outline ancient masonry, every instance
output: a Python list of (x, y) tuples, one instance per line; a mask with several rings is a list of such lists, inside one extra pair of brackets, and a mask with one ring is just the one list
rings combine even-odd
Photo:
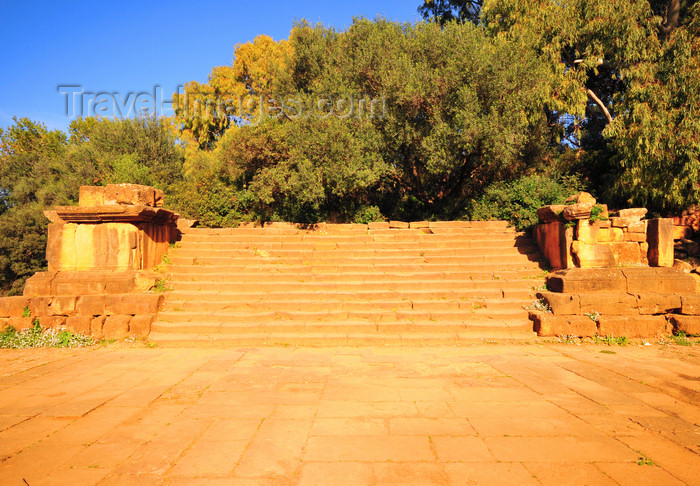
[[(50, 220), (47, 253), (48, 269), (29, 278), (23, 296), (0, 298), (0, 327), (27, 328), (37, 319), (45, 327), (64, 327), (99, 338), (146, 337), (161, 345), (193, 343), (244, 345), (273, 344), (333, 345), (350, 344), (454, 344), (492, 339), (528, 340), (538, 335), (655, 337), (676, 330), (700, 333), (700, 303), (697, 298), (695, 277), (667, 267), (673, 264), (673, 222), (669, 220), (643, 220), (644, 209), (626, 210), (610, 218), (591, 219), (595, 201), (581, 193), (567, 206), (542, 208), (535, 240), (508, 227), (506, 222), (388, 222), (364, 224), (318, 224), (310, 227), (282, 222), (226, 229), (190, 228), (177, 214), (163, 208), (163, 193), (150, 187), (122, 184), (103, 187), (82, 186), (78, 207), (58, 207), (46, 215)], [(545, 292), (542, 253), (558, 271), (548, 275)], [(526, 310), (538, 296), (549, 312)]]
[[(593, 197), (586, 193), (580, 193), (570, 198), (569, 205), (547, 206), (538, 210), (540, 222), (534, 230), (540, 249), (556, 271), (547, 276), (546, 291), (538, 292), (537, 296), (543, 304), (539, 310), (533, 310), (530, 315), (539, 336), (575, 336), (579, 337), (604, 336), (651, 338), (681, 331), (691, 334), (700, 334), (700, 299), (697, 292), (699, 275), (684, 272), (672, 267), (674, 263), (674, 233), (680, 233), (680, 239), (687, 233), (684, 228), (679, 232), (674, 226), (674, 220), (665, 218), (642, 220), (648, 211), (644, 208), (624, 209), (610, 216), (605, 205), (598, 205)], [(592, 212), (597, 205), (599, 210), (596, 218), (592, 221)]]

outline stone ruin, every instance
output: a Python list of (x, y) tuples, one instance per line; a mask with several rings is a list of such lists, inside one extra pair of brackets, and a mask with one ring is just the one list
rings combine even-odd
[(537, 213), (540, 220), (534, 231), (540, 250), (555, 271), (547, 277), (546, 291), (536, 293), (543, 309), (529, 312), (539, 336), (570, 336), (581, 337), (604, 336), (652, 338), (682, 331), (688, 334), (700, 334), (700, 297), (697, 292), (699, 275), (684, 272), (674, 267), (674, 238), (678, 232), (671, 218), (643, 219), (647, 212), (645, 208), (626, 209), (610, 214), (606, 205), (599, 205), (590, 194), (580, 193), (568, 199), (567, 205), (553, 205), (540, 208)]
[(101, 187), (85, 186), (80, 187), (79, 206), (59, 207), (45, 213), (49, 221), (47, 251), (48, 271), (38, 273), (28, 279), (22, 296), (0, 298), (0, 328), (10, 325), (18, 329), (30, 327), (36, 318), (44, 328), (64, 326), (76, 332), (91, 335), (96, 338), (120, 339), (129, 336), (147, 336), (163, 297), (162, 293), (151, 292), (162, 275), (153, 270), (179, 235), (177, 227), (178, 215), (162, 207), (164, 198), (162, 191), (146, 186), (131, 184), (118, 184)]

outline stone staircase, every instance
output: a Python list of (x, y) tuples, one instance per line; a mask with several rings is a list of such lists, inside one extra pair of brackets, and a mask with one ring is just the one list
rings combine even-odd
[(426, 223), (385, 223), (342, 225), (322, 224), (307, 230), (290, 224), (273, 223), (263, 228), (242, 227), (233, 229), (189, 229), (168, 256), (168, 286), (172, 288), (149, 336), (158, 345), (205, 344), (241, 346), (260, 345), (344, 345), (403, 344), (418, 345), (471, 343), (486, 340), (527, 340), (535, 337), (524, 306), (533, 302), (536, 288), (545, 282), (536, 245), (530, 237), (508, 228), (505, 222), (434, 222)]

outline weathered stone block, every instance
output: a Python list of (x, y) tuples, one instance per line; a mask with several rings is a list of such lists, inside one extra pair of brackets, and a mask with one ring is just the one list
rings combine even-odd
[(409, 227), (412, 229), (425, 229), (429, 228), (429, 222), (427, 221), (418, 221), (414, 222), (410, 222)]
[(613, 242), (623, 242), (624, 240), (624, 233), (625, 233), (622, 228), (615, 227), (611, 227), (610, 230), (610, 241)]
[(606, 294), (594, 293), (582, 293), (580, 296), (580, 303), (581, 313), (597, 313), (601, 315), (638, 315), (637, 300), (634, 296), (624, 293), (610, 293)]
[(395, 229), (409, 229), (409, 224), (408, 222), (398, 221), (390, 221), (389, 223), (389, 227)]
[(32, 317), (37, 317), (46, 316), (50, 315), (49, 308), (51, 301), (51, 297), (47, 296), (40, 296), (29, 299), (28, 304), (30, 312)]
[(627, 280), (627, 293), (633, 294), (658, 292), (661, 293), (677, 293), (681, 294), (694, 293), (696, 289), (695, 280), (691, 276), (673, 268), (645, 267), (630, 267), (620, 269)]
[(606, 292), (618, 292), (625, 293), (627, 290), (627, 283), (621, 269), (617, 268), (595, 269), (586, 269), (572, 268), (551, 273), (547, 278), (547, 286), (552, 292), (567, 293)]
[(151, 326), (153, 320), (153, 316), (134, 316), (131, 320), (129, 324), (129, 335), (132, 336), (142, 337), (146, 337), (150, 334)]
[(569, 220), (590, 219), (591, 210), (594, 204), (590, 203), (580, 203), (566, 206), (562, 212), (562, 215), (565, 219)]
[(164, 297), (162, 294), (123, 294), (121, 295), (107, 295), (106, 300), (105, 313), (109, 315), (121, 314), (144, 315), (156, 314), (161, 303)]
[(7, 322), (8, 325), (15, 328), (17, 330), (22, 330), (29, 329), (33, 324), (34, 318), (30, 317), (13, 316), (8, 319)]
[(0, 298), (0, 317), (7, 318), (21, 316), (25, 308), (29, 306), (29, 300), (23, 296), (14, 296), (10, 297), (4, 297)]
[(628, 337), (631, 338), (653, 338), (659, 336), (664, 336), (670, 334), (671, 328), (670, 324), (664, 316), (605, 316), (601, 315), (598, 320), (598, 335), (603, 336)]
[(132, 319), (132, 315), (112, 315), (107, 317), (104, 322), (102, 330), (105, 339), (121, 340), (127, 337), (129, 333), (129, 323)]
[(656, 267), (672, 267), (674, 259), (673, 219), (668, 218), (653, 219), (648, 221), (647, 234), (647, 241), (649, 245), (648, 260), (650, 265)]
[(155, 206), (156, 195), (153, 187), (134, 184), (110, 184), (105, 187), (104, 200), (104, 205), (117, 205), (121, 204), (128, 205), (136, 205)]
[(106, 303), (107, 295), (83, 295), (78, 298), (76, 305), (76, 313), (80, 315), (91, 316), (96, 316), (105, 314)]
[(97, 316), (91, 320), (90, 329), (90, 336), (96, 339), (100, 339), (104, 338), (103, 327), (107, 316)]
[(614, 259), (613, 261), (613, 265), (640, 265), (642, 262), (642, 256), (639, 243), (631, 242), (614, 242), (609, 244)]
[(691, 294), (683, 294), (681, 297), (681, 313), (685, 315), (700, 315), (700, 295), (693, 293)]
[(530, 312), (530, 318), (533, 322), (533, 328), (538, 335), (542, 337), (568, 336), (587, 337), (595, 336), (597, 328), (596, 322), (585, 316), (558, 316), (537, 312)]
[(631, 232), (629, 231), (624, 233), (624, 238), (626, 242), (638, 242), (636, 243), (646, 242), (647, 238), (647, 237), (646, 233)]
[(50, 329), (57, 328), (64, 326), (67, 318), (65, 316), (56, 315), (52, 316), (47, 316), (39, 318), (39, 321), (42, 327)]
[(675, 315), (671, 317), (671, 321), (676, 332), (683, 332), (689, 335), (700, 335), (700, 316), (692, 315), (694, 316), (684, 315)]
[(376, 230), (389, 229), (389, 222), (371, 222), (369, 223), (368, 224), (368, 229), (371, 230)]
[(27, 279), (23, 292), (23, 296), (30, 297), (50, 295), (52, 293), (51, 288), (51, 284), (55, 275), (55, 272), (38, 272)]
[(539, 208), (536, 213), (540, 221), (544, 223), (548, 223), (558, 221), (560, 220), (560, 216), (566, 205), (550, 205)]
[(647, 221), (638, 221), (627, 226), (629, 232), (632, 233), (642, 233), (646, 234), (647, 225)]
[(154, 189), (154, 206), (157, 207), (164, 207), (165, 199), (165, 195), (163, 191), (159, 189)]
[(51, 298), (46, 315), (53, 316), (69, 316), (74, 314), (76, 309), (77, 296), (56, 296)]
[(65, 324), (66, 327), (74, 332), (86, 335), (90, 335), (91, 323), (94, 317), (90, 316), (73, 316), (67, 318)]
[(551, 308), (554, 315), (580, 315), (581, 311), (579, 295), (577, 294), (570, 294), (550, 292), (539, 292), (536, 294), (538, 299), (544, 299)]
[(679, 240), (688, 239), (692, 238), (692, 230), (690, 227), (681, 225), (674, 225), (674, 231), (673, 236), (674, 240)]
[(575, 261), (580, 268), (605, 268), (615, 266), (615, 258), (612, 250), (610, 246), (606, 244), (590, 244), (580, 241), (573, 241), (571, 249)]
[(590, 245), (594, 245), (598, 243), (599, 234), (600, 228), (598, 224), (592, 223), (588, 220), (578, 220), (576, 227), (576, 238), (580, 243), (584, 243)]
[(93, 207), (100, 206), (105, 204), (105, 186), (80, 186), (79, 193), (79, 207)]
[(647, 213), (649, 209), (643, 208), (631, 208), (629, 209), (621, 209), (618, 213), (621, 218), (630, 219), (634, 219), (639, 222)]
[(677, 294), (661, 293), (645, 293), (636, 295), (638, 309), (640, 314), (645, 315), (665, 314), (680, 311), (681, 307), (681, 295)]
[(588, 203), (594, 205), (597, 203), (596, 199), (589, 193), (582, 191), (578, 193), (567, 198), (565, 202)]

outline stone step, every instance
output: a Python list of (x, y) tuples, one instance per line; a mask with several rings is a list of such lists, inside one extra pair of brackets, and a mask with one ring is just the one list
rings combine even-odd
[(170, 293), (167, 301), (173, 303), (193, 301), (226, 302), (250, 302), (268, 299), (278, 301), (325, 302), (326, 300), (360, 302), (373, 302), (377, 300), (390, 300), (431, 301), (444, 302), (480, 299), (506, 299), (531, 301), (535, 294), (535, 290), (511, 291), (505, 291), (501, 289), (477, 289), (469, 291), (442, 291), (428, 289), (430, 290), (410, 290), (401, 292), (393, 291), (373, 291), (343, 292), (335, 291), (283, 292), (224, 292), (215, 290), (209, 291), (189, 291), (175, 290)]
[(284, 334), (278, 333), (262, 335), (254, 334), (221, 333), (208, 335), (203, 333), (195, 334), (189, 333), (151, 332), (151, 340), (162, 347), (192, 347), (190, 346), (220, 348), (274, 346), (332, 347), (345, 346), (408, 346), (415, 347), (438, 346), (462, 346), (489, 342), (506, 343), (510, 342), (523, 343), (536, 341), (536, 333), (529, 331), (485, 331), (467, 330), (462, 332), (450, 333), (411, 332), (405, 333), (353, 333), (349, 334), (325, 332), (294, 334)]
[(297, 292), (301, 290), (310, 291), (339, 291), (346, 292), (369, 291), (390, 291), (395, 292), (424, 290), (429, 289), (435, 292), (446, 292), (495, 289), (505, 291), (530, 291), (537, 285), (541, 285), (543, 280), (450, 280), (446, 279), (436, 280), (417, 280), (409, 281), (400, 279), (391, 281), (358, 281), (320, 282), (309, 280), (302, 282), (295, 282), (281, 281), (270, 279), (246, 282), (221, 279), (224, 277), (208, 280), (198, 280), (170, 282), (169, 286), (178, 291), (217, 291), (228, 292), (247, 291), (254, 292)]
[(269, 311), (293, 312), (298, 311), (337, 311), (376, 310), (455, 311), (460, 310), (466, 312), (481, 311), (485, 312), (508, 309), (520, 309), (532, 302), (525, 299), (518, 300), (504, 299), (473, 299), (461, 301), (423, 300), (414, 301), (405, 299), (362, 301), (358, 300), (336, 300), (325, 298), (322, 293), (313, 301), (302, 300), (298, 301), (262, 299), (253, 301), (242, 301), (234, 302), (218, 300), (206, 300), (184, 301), (170, 298), (162, 312), (177, 312), (181, 311), (207, 313), (222, 311), (250, 312)]
[(247, 264), (187, 264), (175, 263), (167, 268), (167, 273), (172, 276), (182, 274), (197, 274), (204, 278), (209, 274), (223, 274), (227, 275), (256, 272), (267, 275), (272, 274), (291, 274), (303, 276), (317, 274), (340, 274), (344, 275), (365, 274), (385, 275), (390, 274), (467, 274), (485, 279), (490, 278), (507, 278), (511, 279), (528, 278), (533, 278), (543, 273), (538, 267), (533, 265), (517, 264), (502, 265), (498, 264), (464, 264), (422, 263), (393, 265), (375, 264), (366, 265), (346, 264), (281, 264), (252, 262)]
[(313, 256), (323, 257), (327, 256), (368, 257), (377, 256), (382, 257), (421, 256), (459, 256), (482, 255), (526, 255), (538, 252), (537, 246), (531, 244), (513, 245), (498, 245), (494, 244), (487, 247), (456, 245), (433, 246), (429, 245), (414, 246), (395, 245), (366, 245), (355, 248), (350, 248), (334, 245), (313, 244), (290, 248), (286, 244), (283, 248), (278, 245), (266, 244), (257, 242), (234, 244), (194, 243), (186, 243), (169, 251), (169, 257), (194, 257), (201, 256), (201, 250), (212, 252), (212, 256), (222, 257), (231, 256), (261, 256), (265, 254), (271, 256), (297, 258)]
[(408, 309), (402, 310), (383, 310), (358, 308), (354, 310), (337, 310), (327, 309), (312, 311), (289, 311), (277, 310), (252, 312), (213, 309), (208, 312), (196, 311), (163, 311), (159, 313), (158, 318), (159, 322), (167, 323), (206, 322), (223, 324), (230, 323), (237, 326), (246, 323), (258, 323), (266, 321), (285, 321), (334, 322), (346, 320), (362, 320), (372, 323), (402, 321), (450, 321), (471, 322), (478, 321), (509, 322), (513, 321), (528, 322), (528, 312), (521, 308), (492, 310), (488, 309), (454, 310), (436, 310), (426, 311)]
[(277, 246), (279, 248), (295, 248), (312, 246), (318, 244), (333, 244), (340, 247), (347, 246), (358, 248), (365, 246), (407, 245), (408, 247), (458, 245), (465, 245), (475, 247), (484, 246), (492, 243), (497, 245), (512, 246), (532, 244), (532, 238), (527, 234), (503, 231), (505, 232), (488, 232), (449, 234), (423, 234), (401, 235), (379, 234), (347, 235), (327, 235), (315, 233), (291, 235), (266, 234), (254, 235), (236, 234), (214, 235), (194, 235), (187, 233), (181, 235), (180, 244), (211, 244), (218, 245), (261, 244)]

